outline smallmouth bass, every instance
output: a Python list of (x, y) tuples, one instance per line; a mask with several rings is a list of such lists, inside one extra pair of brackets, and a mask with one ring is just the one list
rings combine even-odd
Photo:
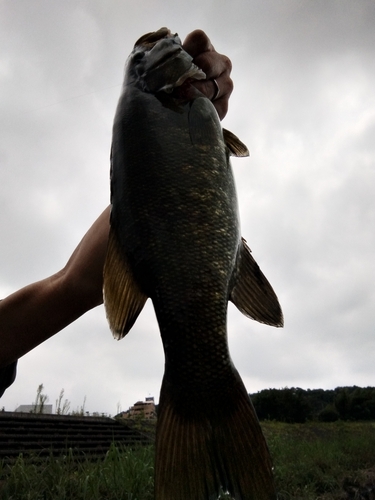
[(227, 304), (229, 299), (247, 316), (272, 326), (283, 326), (282, 311), (273, 289), (257, 265), (240, 233), (236, 192), (229, 156), (246, 156), (247, 148), (230, 132), (223, 130), (213, 104), (190, 84), (193, 79), (205, 79), (205, 74), (192, 63), (192, 57), (183, 50), (180, 39), (165, 28), (139, 38), (128, 60), (123, 87), (114, 120), (111, 159), (111, 226), (104, 275), (104, 299), (108, 320), (114, 336), (120, 340), (130, 330), (148, 298), (152, 300), (160, 330), (165, 356), (165, 369), (160, 396), (156, 440), (155, 475), (155, 500), (216, 500), (221, 488), (238, 500), (276, 500), (270, 455), (255, 412), (245, 387), (230, 357), (227, 341)]

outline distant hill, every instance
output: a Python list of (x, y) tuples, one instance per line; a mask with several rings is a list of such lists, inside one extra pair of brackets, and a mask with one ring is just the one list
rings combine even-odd
[(316, 389), (305, 390), (300, 388), (266, 389), (250, 395), (258, 416), (259, 420), (273, 420), (292, 423), (302, 423), (308, 420), (317, 420), (330, 422), (338, 420), (350, 420), (354, 421), (375, 420), (375, 387), (360, 388), (356, 386), (350, 387), (338, 387), (332, 390)]

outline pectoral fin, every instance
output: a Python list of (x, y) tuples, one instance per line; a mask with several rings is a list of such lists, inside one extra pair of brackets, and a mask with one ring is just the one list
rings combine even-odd
[(277, 297), (272, 287), (262, 272), (252, 256), (251, 251), (243, 238), (239, 250), (235, 283), (230, 295), (230, 299), (243, 314), (259, 322), (278, 327), (283, 326), (283, 314)]
[(113, 230), (111, 228), (109, 236), (106, 260), (104, 265), (103, 286), (104, 303), (107, 317), (111, 330), (115, 338), (119, 340), (125, 336), (130, 330), (144, 306), (148, 297), (142, 292), (134, 278), (127, 261), (120, 248)]
[(242, 143), (236, 135), (226, 129), (222, 128), (224, 141), (229, 150), (231, 156), (240, 157), (246, 157), (250, 154), (248, 149), (244, 143)]

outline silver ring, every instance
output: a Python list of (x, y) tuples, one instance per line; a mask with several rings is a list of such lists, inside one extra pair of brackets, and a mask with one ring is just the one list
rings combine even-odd
[(219, 96), (220, 92), (220, 89), (216, 79), (212, 79), (212, 81), (215, 87), (215, 91), (214, 95), (211, 99), (212, 102), (216, 100)]

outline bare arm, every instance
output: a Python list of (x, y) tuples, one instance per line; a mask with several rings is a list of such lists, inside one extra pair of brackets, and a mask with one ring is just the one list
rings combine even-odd
[(62, 270), (47, 278), (27, 286), (9, 296), (0, 302), (0, 366), (4, 366), (14, 361), (62, 329), (90, 309), (102, 303), (102, 274), (109, 228), (109, 206), (94, 223), (85, 235)]

